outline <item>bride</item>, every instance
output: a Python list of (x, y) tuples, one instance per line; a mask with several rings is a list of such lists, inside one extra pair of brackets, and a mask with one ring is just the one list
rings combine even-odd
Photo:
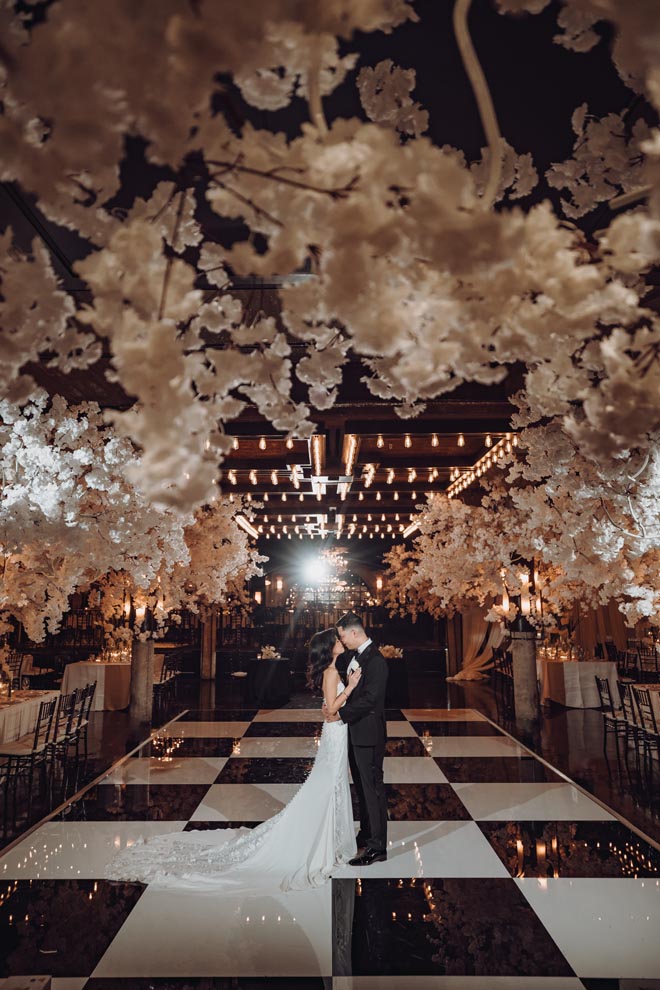
[[(202, 839), (199, 832), (177, 832), (139, 841), (115, 857), (106, 868), (105, 877), (112, 880), (130, 880), (162, 886), (203, 890), (276, 887), (287, 890), (319, 886), (327, 881), (334, 867), (348, 862), (357, 853), (348, 775), (348, 748), (347, 727), (343, 722), (327, 722), (323, 724), (319, 748), (311, 773), (287, 806), (275, 816), (251, 830), (222, 831), (216, 838), (230, 838), (221, 844)], [(359, 668), (350, 675), (346, 686), (342, 683), (335, 662), (343, 649), (334, 628), (315, 633), (311, 641), (307, 684), (315, 690), (321, 689), (330, 714), (338, 711), (357, 684), (362, 673)]]

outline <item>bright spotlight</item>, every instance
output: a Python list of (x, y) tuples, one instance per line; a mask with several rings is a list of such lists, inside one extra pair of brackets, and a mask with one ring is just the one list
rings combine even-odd
[(328, 579), (329, 573), (327, 564), (321, 557), (310, 557), (302, 563), (302, 571), (304, 579), (309, 585), (320, 584)]

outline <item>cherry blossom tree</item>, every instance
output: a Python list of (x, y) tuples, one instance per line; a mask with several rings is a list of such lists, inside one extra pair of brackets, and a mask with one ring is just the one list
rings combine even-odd
[(22, 622), (30, 638), (40, 642), (47, 632), (57, 632), (71, 593), (94, 584), (101, 590), (104, 613), (116, 616), (133, 595), (139, 606), (151, 605), (161, 627), (169, 609), (221, 602), (233, 587), (256, 572), (258, 557), (234, 519), (240, 504), (219, 497), (193, 515), (154, 507), (139, 488), (127, 480), (124, 468), (136, 456), (129, 441), (112, 433), (94, 403), (71, 408), (58, 396), (51, 403), (43, 393), (21, 408), (4, 400), (0, 405), (0, 462), (2, 470), (2, 527), (0, 539), (3, 562), (0, 586), (0, 609), (5, 622), (9, 615)]
[[(462, 533), (462, 575), (419, 570), (420, 589), (430, 587), (444, 608), (497, 593), (513, 550), (550, 568), (547, 593), (558, 605), (578, 587), (594, 601), (617, 596), (632, 618), (656, 610), (658, 533), (652, 517), (658, 494), (657, 458), (660, 435), (660, 321), (649, 291), (650, 274), (660, 261), (660, 132), (651, 120), (660, 107), (660, 27), (655, 0), (564, 0), (559, 10), (557, 42), (578, 53), (596, 45), (601, 19), (614, 28), (614, 64), (652, 112), (629, 130), (619, 114), (593, 121), (582, 104), (572, 114), (576, 143), (571, 159), (553, 165), (546, 179), (565, 193), (561, 210), (541, 195), (530, 209), (517, 204), (538, 182), (530, 153), (507, 143), (467, 29), (470, 0), (457, 0), (453, 14), (456, 40), (477, 100), (486, 142), (479, 161), (467, 161), (462, 149), (435, 146), (426, 135), (429, 114), (413, 97), (415, 73), (388, 60), (361, 68), (355, 79), (367, 119), (326, 119), (323, 99), (355, 71), (354, 33), (388, 31), (417, 16), (407, 0), (265, 0), (200, 4), (169, 0), (93, 5), (81, 0), (55, 0), (42, 20), (4, 0), (0, 6), (3, 179), (20, 181), (49, 219), (82, 233), (91, 249), (76, 270), (89, 288), (90, 300), (78, 307), (59, 289), (44, 253), (12, 254), (0, 266), (0, 316), (9, 333), (0, 371), (9, 398), (33, 406), (25, 362), (46, 356), (63, 368), (94, 363), (102, 340), (111, 354), (111, 373), (137, 401), (130, 410), (107, 412), (119, 444), (129, 441), (140, 457), (125, 459), (125, 485), (140, 486), (148, 505), (142, 526), (210, 504), (219, 463), (228, 449), (227, 425), (249, 403), (290, 436), (311, 434), (315, 411), (333, 406), (349, 352), (361, 358), (372, 394), (394, 401), (404, 418), (463, 382), (502, 382), (513, 363), (526, 367), (514, 427), (523, 431), (526, 455), (475, 508), (438, 500), (422, 516), (418, 556), (448, 563)], [(281, 289), (282, 317), (246, 324), (241, 307), (227, 290), (234, 276), (306, 273)], [(292, 135), (233, 120), (222, 98), (235, 85), (248, 105), (280, 109), (299, 96), (308, 102), (308, 120)], [(171, 177), (121, 211), (114, 209), (128, 137), (142, 138), (148, 159)], [(242, 221), (249, 236), (225, 248), (210, 238), (200, 220), (202, 209)], [(573, 222), (604, 201), (614, 208), (609, 223), (589, 237)], [(540, 13), (547, 0), (497, 0), (502, 16)], [(168, 565), (152, 559), (146, 582), (186, 561), (191, 548), (181, 537)], [(64, 588), (72, 564), (52, 556), (50, 579)], [(308, 386), (308, 402), (293, 397), (297, 378)]]

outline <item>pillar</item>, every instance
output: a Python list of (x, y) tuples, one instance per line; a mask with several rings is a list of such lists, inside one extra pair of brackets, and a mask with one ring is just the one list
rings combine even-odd
[(152, 718), (154, 670), (154, 641), (150, 639), (146, 641), (134, 639), (132, 645), (132, 657), (130, 691), (130, 717), (140, 722), (150, 723)]
[(202, 623), (200, 667), (200, 676), (203, 681), (214, 681), (216, 676), (217, 623), (217, 612), (215, 606), (205, 610)]
[(536, 661), (535, 631), (511, 631), (511, 645), (514, 697), (516, 717), (523, 720), (537, 720), (539, 713), (539, 704)]

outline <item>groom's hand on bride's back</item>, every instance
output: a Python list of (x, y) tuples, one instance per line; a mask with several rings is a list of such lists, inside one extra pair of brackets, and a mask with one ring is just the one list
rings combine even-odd
[(329, 712), (325, 700), (322, 705), (322, 714), (325, 721), (330, 722), (339, 721), (340, 716), (336, 713), (331, 715)]

